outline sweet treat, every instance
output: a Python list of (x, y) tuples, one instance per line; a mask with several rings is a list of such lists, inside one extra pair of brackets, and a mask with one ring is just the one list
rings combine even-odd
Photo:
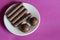
[(18, 20), (26, 13), (27, 13), (27, 10), (25, 8), (16, 18), (11, 22), (14, 23)]
[(21, 23), (23, 22), (31, 16), (31, 14), (29, 12), (28, 14), (24, 14), (15, 24), (15, 26), (17, 26)]
[[(27, 11), (24, 7), (23, 5), (16, 13), (13, 13), (15, 14), (10, 17), (10, 21), (12, 21), (16, 16), (20, 15), (20, 17), (26, 13), (27, 13)], [(20, 13), (23, 12), (25, 13)]]
[(19, 25), (24, 21), (32, 15), (30, 13), (26, 13), (29, 11), (24, 7), (25, 6), (21, 4), (23, 3), (18, 4), (20, 3), (16, 4), (16, 6), (11, 12), (7, 13), (6, 14), (8, 18), (11, 23), (12, 24), (17, 27)]
[(28, 32), (30, 30), (30, 26), (33, 26), (37, 25), (38, 21), (39, 20), (35, 17), (32, 17), (31, 19), (31, 15), (32, 16), (30, 12), (26, 9), (22, 3), (17, 3), (16, 5), (9, 10), (8, 11), (6, 14), (7, 17), (11, 24), (16, 27), (19, 27), (22, 32)]
[(19, 5), (17, 3), (18, 6), (15, 8), (9, 13), (8, 14), (7, 16), (9, 17), (15, 13), (21, 6), (23, 6), (21, 2)]
[(15, 5), (9, 9), (6, 13), (6, 15), (9, 15), (18, 5), (19, 7), (19, 3), (15, 3), (17, 4)]
[(20, 30), (23, 32), (28, 32), (30, 29), (29, 25), (27, 24), (22, 24)]
[(30, 20), (30, 24), (33, 26), (37, 25), (38, 21), (39, 20), (35, 17), (32, 17)]

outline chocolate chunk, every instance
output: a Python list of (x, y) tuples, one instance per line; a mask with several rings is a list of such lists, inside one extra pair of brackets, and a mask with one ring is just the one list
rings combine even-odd
[(23, 32), (28, 32), (30, 29), (29, 25), (27, 24), (22, 24), (20, 30)]
[(37, 25), (38, 21), (39, 20), (35, 17), (32, 17), (30, 20), (30, 24), (33, 26)]
[(13, 15), (13, 13), (17, 11), (22, 5), (22, 3), (20, 4), (13, 10), (6, 16), (11, 17), (9, 16)]
[(28, 14), (24, 14), (15, 24), (15, 26), (17, 26), (24, 21), (28, 19), (31, 15), (29, 12)]

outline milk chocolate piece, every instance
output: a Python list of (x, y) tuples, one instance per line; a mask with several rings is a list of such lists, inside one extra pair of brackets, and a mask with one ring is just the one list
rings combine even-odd
[(30, 20), (30, 24), (33, 26), (37, 25), (38, 21), (39, 20), (35, 17), (32, 17)]
[(29, 25), (27, 24), (22, 24), (20, 30), (23, 32), (28, 32), (30, 29)]
[[(10, 17), (10, 21), (11, 21), (17, 16), (20, 14), (21, 14), (21, 10), (22, 11), (25, 9), (23, 5), (15, 14)], [(23, 14), (24, 13), (22, 13), (22, 14)]]
[(12, 11), (7, 15), (9, 17), (15, 12), (22, 6), (22, 3), (20, 4)]
[(15, 24), (15, 26), (17, 26), (24, 21), (30, 17), (31, 15), (29, 12), (28, 14), (24, 14)]
[(28, 13), (27, 9), (23, 6), (25, 5), (22, 5), (22, 3), (20, 4), (15, 4), (19, 6), (17, 6), (10, 12), (8, 13), (7, 11), (8, 15), (7, 16), (9, 20), (11, 23), (12, 24), (17, 27), (18, 26), (24, 21), (26, 21), (31, 15), (31, 13)]
[(12, 7), (6, 12), (6, 15), (9, 15), (11, 12), (12, 11), (20, 4), (18, 3), (16, 4)]
[(26, 13), (27, 13), (27, 10), (25, 9), (15, 18), (12, 22), (13, 24), (17, 21)]

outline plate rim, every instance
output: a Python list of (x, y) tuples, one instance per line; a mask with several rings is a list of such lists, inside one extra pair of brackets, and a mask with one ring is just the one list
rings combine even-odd
[[(38, 11), (39, 17), (40, 18), (36, 28), (33, 31), (25, 35), (20, 35), (21, 34), (18, 35), (12, 32), (7, 28), (7, 25), (5, 24), (5, 19), (4, 19), (4, 24), (7, 30), (11, 33), (18, 36), (25, 36), (31, 34), (37, 30), (39, 26), (41, 21), (41, 17), (39, 12), (38, 9), (34, 6), (28, 3), (25, 4), (28, 4), (34, 7)], [(10, 7), (7, 8), (7, 10), (5, 11), (6, 14), (6, 12)], [(4, 14), (4, 16), (6, 15)], [(13, 4), (11, 6), (13, 5)], [(5, 17), (4, 18), (5, 18)]]

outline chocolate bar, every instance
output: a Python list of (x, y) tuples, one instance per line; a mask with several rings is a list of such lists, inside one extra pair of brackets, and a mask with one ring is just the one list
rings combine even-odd
[(18, 26), (19, 25), (24, 21), (28, 19), (31, 15), (31, 13), (27, 13), (28, 11), (24, 6), (23, 4), (22, 6), (22, 2), (21, 4), (17, 4), (17, 5), (11, 12), (7, 13), (7, 16), (9, 20), (14, 26)]
[(26, 21), (31, 15), (29, 12), (28, 14), (24, 14), (18, 21), (17, 20), (15, 24), (14, 22), (15, 26), (17, 26), (24, 21)]
[(12, 11), (7, 15), (9, 17), (15, 12), (22, 6), (22, 3), (20, 4)]

